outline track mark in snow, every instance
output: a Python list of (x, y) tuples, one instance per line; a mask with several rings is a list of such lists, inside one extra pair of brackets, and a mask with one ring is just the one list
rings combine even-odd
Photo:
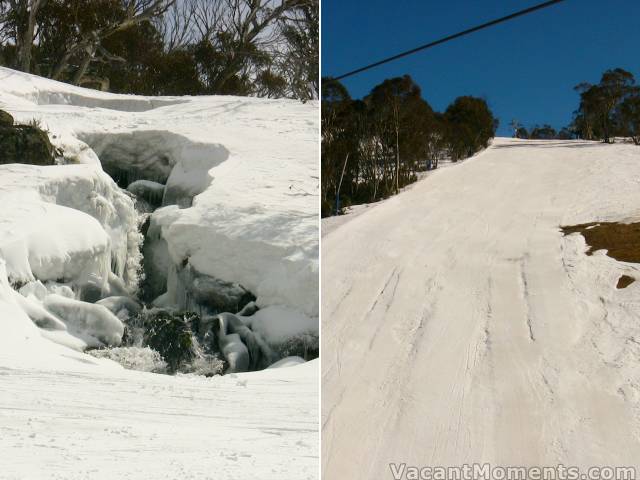
[[(388, 413), (379, 426), (380, 433), (376, 438), (371, 457), (380, 459), (382, 450), (390, 432), (397, 431), (399, 427), (407, 417), (406, 412), (409, 404), (421, 400), (415, 396), (415, 388), (411, 381), (412, 375), (412, 370), (411, 366), (415, 364), (414, 359), (418, 352), (426, 330), (427, 321), (432, 315), (435, 308), (435, 303), (426, 303), (419, 314), (407, 320), (407, 324), (398, 326), (405, 334), (398, 342), (399, 347), (392, 362), (386, 371), (379, 376), (383, 380), (378, 388), (379, 392), (384, 393), (381, 397), (381, 405), (376, 410), (383, 411)], [(432, 277), (427, 283), (424, 298), (436, 298), (433, 292), (440, 287)], [(376, 476), (377, 463), (371, 462), (368, 477), (372, 478)]]
[[(367, 313), (367, 316), (373, 313), (382, 297), (387, 297), (389, 298), (384, 298), (385, 302), (383, 315), (387, 314), (394, 300), (398, 285), (400, 281), (400, 272), (397, 267), (394, 267), (384, 286), (379, 294), (376, 298), (372, 306)], [(380, 331), (385, 324), (385, 321), (380, 321), (376, 327), (374, 333), (369, 342), (369, 350), (371, 350), (375, 341), (377, 338)], [(390, 291), (389, 287), (393, 280), (393, 287)], [(389, 290), (391, 295), (385, 295), (385, 292), (389, 292)]]
[(351, 293), (353, 289), (353, 284), (351, 284), (346, 290), (340, 299), (335, 305), (330, 314), (331, 317), (337, 312), (344, 301), (348, 298)]
[[(392, 270), (385, 282), (385, 283), (380, 292), (376, 297), (372, 305), (369, 309), (366, 314), (367, 315), (371, 314), (375, 309), (379, 301), (384, 294), (387, 289), (397, 270), (397, 266), (392, 269)], [(395, 295), (395, 290), (396, 290), (399, 277), (399, 273), (396, 281), (394, 288), (392, 296)], [(391, 302), (387, 302), (386, 310), (388, 311)]]
[(520, 259), (520, 284), (522, 292), (524, 302), (525, 314), (529, 337), (532, 342), (536, 341), (533, 331), (532, 322), (532, 318), (530, 302), (530, 296), (529, 287), (526, 274), (525, 267), (525, 257)]

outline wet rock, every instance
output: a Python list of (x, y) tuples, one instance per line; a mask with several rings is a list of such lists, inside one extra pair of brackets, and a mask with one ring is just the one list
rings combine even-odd
[(0, 114), (3, 119), (0, 120), (0, 164), (19, 163), (37, 165), (55, 165), (55, 149), (51, 144), (47, 135), (44, 131), (34, 126), (9, 124), (10, 119)]
[(106, 283), (98, 278), (92, 278), (85, 284), (80, 287), (79, 295), (80, 300), (91, 303), (96, 303), (101, 300), (113, 296), (128, 296), (128, 291), (123, 281), (116, 275), (112, 272), (109, 272), (107, 281)]
[(256, 297), (241, 285), (237, 283), (225, 281), (217, 278), (199, 273), (188, 264), (179, 274), (180, 279), (180, 283), (184, 289), (184, 293), (183, 297), (186, 304), (182, 308), (189, 309), (195, 305), (208, 310), (214, 313), (223, 312), (231, 312), (235, 313), (240, 311), (249, 303), (255, 301)]
[(170, 255), (167, 242), (162, 238), (160, 226), (154, 222), (152, 216), (149, 216), (148, 221), (143, 224), (142, 229), (144, 240), (142, 248), (144, 279), (140, 286), (140, 298), (144, 301), (149, 303), (167, 291), (167, 274), (170, 268)]
[(13, 117), (9, 113), (2, 110), (0, 110), (0, 127), (11, 127), (14, 125), (14, 121)]

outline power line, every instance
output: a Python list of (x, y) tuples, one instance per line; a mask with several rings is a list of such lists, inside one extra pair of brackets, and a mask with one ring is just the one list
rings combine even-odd
[(465, 30), (445, 37), (384, 59), (349, 72), (333, 78), (335, 80), (340, 80), (345, 78), (395, 60), (449, 41), (489, 27), (551, 6), (565, 0), (551, 0), (511, 14)]

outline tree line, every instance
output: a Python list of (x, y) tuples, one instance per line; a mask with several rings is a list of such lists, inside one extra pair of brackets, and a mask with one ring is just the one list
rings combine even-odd
[(541, 139), (574, 139), (597, 140), (612, 144), (617, 136), (631, 139), (636, 145), (640, 145), (640, 87), (637, 83), (633, 74), (621, 68), (606, 70), (602, 75), (599, 83), (595, 84), (584, 82), (577, 85), (574, 89), (581, 96), (578, 108), (574, 113), (572, 123), (558, 131), (549, 125), (536, 126), (529, 130), (515, 120), (510, 123), (516, 138)]
[(620, 68), (604, 71), (599, 84), (582, 83), (576, 86), (575, 90), (580, 94), (580, 103), (574, 117), (573, 126), (579, 137), (588, 140), (601, 140), (607, 143), (612, 143), (616, 137), (630, 137), (636, 145), (640, 144), (640, 86), (635, 85), (635, 79), (633, 74)]
[(297, 98), (303, 100), (316, 99), (319, 92), (319, 0), (0, 0), (0, 65), (74, 84), (116, 92), (152, 95), (183, 95), (226, 94)]
[(321, 99), (322, 121), (321, 128), (322, 216), (339, 213), (345, 206), (376, 201), (396, 193), (404, 186), (417, 180), (417, 172), (435, 169), (443, 159), (456, 161), (469, 157), (488, 145), (489, 140), (495, 135), (498, 123), (484, 99), (468, 96), (457, 97), (442, 113), (434, 111), (422, 96), (420, 88), (409, 75), (384, 80), (362, 99), (352, 99), (344, 85), (332, 78), (323, 78)]

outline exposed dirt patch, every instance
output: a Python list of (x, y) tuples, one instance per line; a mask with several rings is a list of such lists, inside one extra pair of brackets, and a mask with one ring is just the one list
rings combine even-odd
[(595, 251), (606, 248), (608, 256), (620, 261), (636, 263), (640, 263), (640, 222), (627, 224), (611, 222), (602, 222), (600, 223), (590, 223), (572, 226), (566, 226), (560, 228), (565, 235), (578, 232), (584, 237), (589, 248), (586, 253), (590, 255)]
[(635, 280), (634, 278), (627, 275), (622, 275), (618, 280), (616, 287), (618, 289), (623, 289), (632, 284)]

